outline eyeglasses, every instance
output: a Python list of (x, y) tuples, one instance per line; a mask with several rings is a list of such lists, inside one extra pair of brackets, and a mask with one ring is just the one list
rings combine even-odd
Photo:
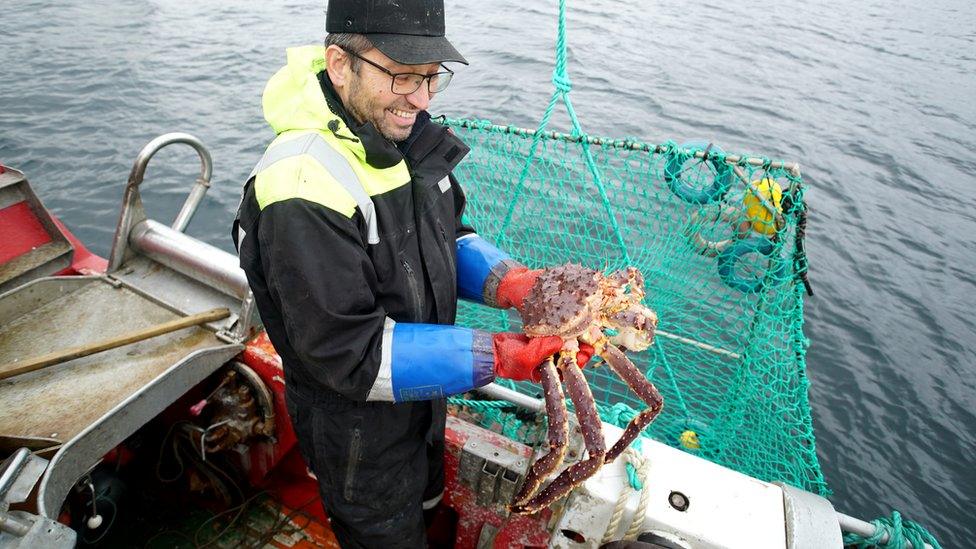
[(438, 72), (428, 75), (416, 73), (394, 73), (386, 68), (360, 55), (345, 48), (341, 48), (348, 54), (378, 69), (391, 77), (391, 92), (398, 95), (409, 95), (415, 92), (425, 80), (427, 80), (428, 92), (432, 94), (443, 91), (449, 84), (454, 74), (450, 69), (441, 65), (445, 72)]

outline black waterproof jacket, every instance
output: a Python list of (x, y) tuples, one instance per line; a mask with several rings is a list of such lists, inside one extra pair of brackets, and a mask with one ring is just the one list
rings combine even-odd
[[(283, 161), (254, 175), (246, 182), (233, 233), (245, 271), (267, 333), (282, 359), (288, 389), (352, 404), (364, 401), (376, 377), (381, 360), (381, 340), (386, 316), (397, 322), (453, 324), (457, 312), (456, 238), (474, 231), (460, 220), (466, 197), (451, 172), (469, 149), (444, 126), (431, 122), (428, 113), (421, 112), (408, 140), (396, 145), (383, 138), (370, 123), (357, 127), (345, 112), (320, 64), (310, 63), (289, 51), (289, 64), (273, 78), (264, 99), (266, 116), (282, 139), (293, 133), (319, 132), (335, 146), (346, 147), (347, 157), (363, 163), (364, 173), (394, 172), (405, 161), (410, 180), (398, 181), (387, 178), (382, 185), (367, 186), (374, 212), (348, 207), (349, 197), (329, 185), (326, 177), (316, 178), (303, 159)], [(379, 242), (370, 243), (369, 216), (373, 217)], [(312, 85), (320, 90), (322, 101), (313, 98)], [(293, 180), (296, 191), (285, 190)]]

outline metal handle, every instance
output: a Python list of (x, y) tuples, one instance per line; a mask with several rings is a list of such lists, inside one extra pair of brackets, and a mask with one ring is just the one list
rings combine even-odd
[(142, 183), (149, 160), (162, 148), (175, 143), (187, 144), (196, 150), (201, 160), (201, 171), (180, 211), (171, 226), (175, 230), (183, 232), (210, 186), (212, 174), (212, 159), (210, 153), (199, 139), (192, 135), (180, 132), (165, 134), (155, 138), (145, 145), (138, 155), (131, 170), (126, 190), (128, 195), (131, 188), (134, 191)]
[(119, 268), (126, 259), (129, 234), (133, 227), (147, 219), (139, 191), (149, 160), (162, 148), (175, 143), (187, 144), (196, 150), (201, 160), (201, 173), (171, 227), (180, 233), (185, 229), (210, 185), (212, 173), (212, 161), (210, 153), (199, 139), (187, 133), (176, 132), (164, 134), (153, 139), (142, 148), (133, 165), (125, 189), (120, 217), (114, 238), (107, 272), (112, 272)]
[[(18, 537), (26, 536), (31, 527), (31, 523), (6, 513), (10, 502), (6, 499), (7, 492), (12, 487), (18, 476), (27, 464), (31, 454), (28, 448), (19, 448), (16, 453), (7, 460), (6, 467), (0, 474), (0, 531), (8, 532)], [(19, 497), (13, 498), (19, 501)]]

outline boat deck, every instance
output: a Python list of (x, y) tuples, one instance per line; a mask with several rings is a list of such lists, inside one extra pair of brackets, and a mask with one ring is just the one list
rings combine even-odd
[[(194, 327), (66, 362), (0, 381), (0, 437), (34, 442), (33, 447), (66, 442), (193, 351), (215, 345), (214, 335), (203, 328)], [(103, 277), (74, 277), (62, 279), (42, 279), (6, 294), (0, 301), (0, 370), (7, 369), (28, 358), (101, 340), (178, 318), (178, 314), (122, 286), (116, 286)]]

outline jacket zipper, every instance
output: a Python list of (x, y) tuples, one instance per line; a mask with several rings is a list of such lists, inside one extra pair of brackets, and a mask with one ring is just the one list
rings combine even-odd
[(361, 430), (357, 428), (352, 431), (352, 439), (350, 445), (347, 467), (344, 490), (344, 495), (346, 499), (352, 501), (354, 494), (355, 482), (355, 478), (361, 456)]
[(439, 219), (436, 222), (442, 238), (442, 248), (449, 267), (453, 268), (454, 264), (453, 255), (452, 257), (451, 251), (448, 246), (448, 242), (445, 231), (443, 225)]
[(419, 285), (414, 271), (408, 262), (403, 258), (401, 258), (401, 262), (407, 274), (407, 279), (413, 298), (414, 305), (413, 318), (414, 322), (420, 322), (422, 313), (421, 306), (422, 302), (420, 294)]

